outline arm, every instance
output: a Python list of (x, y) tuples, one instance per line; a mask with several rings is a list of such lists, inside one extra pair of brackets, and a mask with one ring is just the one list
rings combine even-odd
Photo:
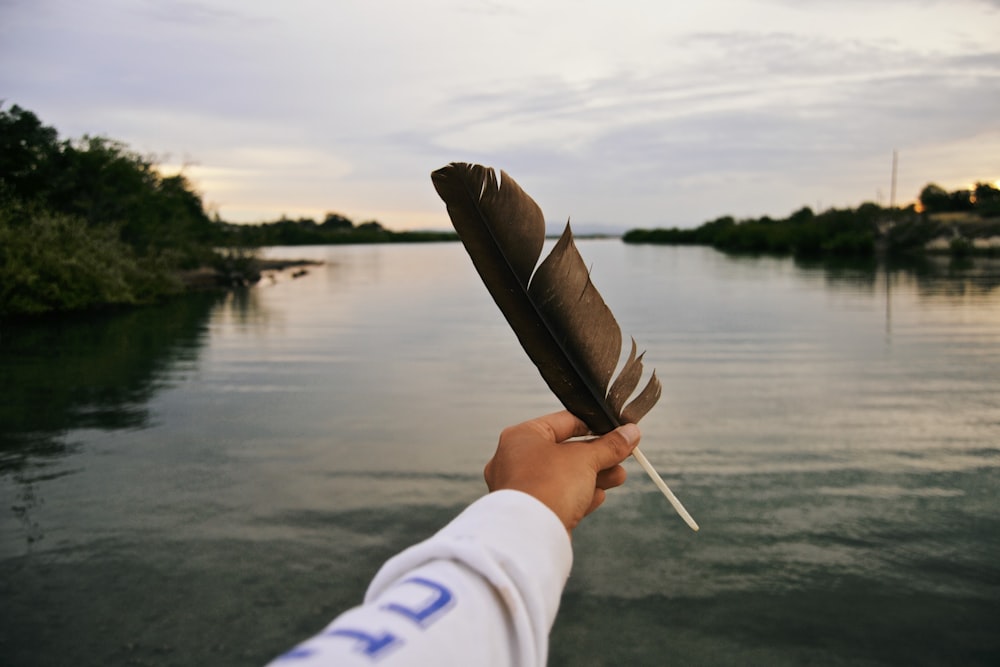
[(638, 443), (639, 431), (634, 425), (625, 426), (596, 440), (565, 442), (569, 437), (586, 434), (586, 427), (568, 412), (560, 412), (503, 430), (496, 453), (486, 467), (485, 477), (491, 493), (475, 502), (434, 536), (389, 560), (372, 580), (363, 605), (340, 615), (323, 632), (276, 660), (274, 665), (375, 665), (389, 667), (408, 665), (545, 665), (549, 635), (572, 562), (569, 534), (580, 520), (603, 503), (605, 490), (624, 482), (624, 470), (618, 465)]

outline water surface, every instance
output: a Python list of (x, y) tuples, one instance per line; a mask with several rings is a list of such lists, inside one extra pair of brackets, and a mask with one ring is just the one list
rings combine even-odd
[[(275, 248), (271, 253), (326, 261), (296, 281), (283, 277), (243, 293), (181, 300), (158, 309), (0, 330), (0, 653), (10, 665), (260, 664), (322, 627), (341, 610), (358, 602), (370, 577), (387, 556), (432, 533), (484, 490), (480, 472), (504, 426), (558, 408), (482, 286), (459, 244)], [(983, 259), (962, 267), (939, 261), (902, 266), (803, 264), (788, 259), (727, 257), (710, 249), (630, 246), (614, 241), (581, 241), (581, 251), (627, 335), (634, 335), (664, 382), (664, 398), (643, 421), (643, 448), (703, 527), (697, 535), (687, 529), (634, 464), (629, 482), (575, 532), (576, 563), (552, 637), (551, 665), (936, 665), (1000, 663), (1000, 510), (996, 499), (1000, 462), (1000, 263)]]

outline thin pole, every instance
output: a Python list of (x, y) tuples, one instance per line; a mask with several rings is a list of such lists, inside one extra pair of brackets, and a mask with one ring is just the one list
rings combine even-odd
[(892, 177), (891, 182), (890, 209), (895, 209), (897, 175), (898, 155), (898, 151), (894, 148), (892, 156)]

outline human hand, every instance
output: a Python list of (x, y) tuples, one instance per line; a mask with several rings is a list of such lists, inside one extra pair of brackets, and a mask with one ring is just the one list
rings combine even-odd
[(485, 467), (484, 475), (489, 491), (505, 489), (519, 490), (533, 496), (554, 511), (570, 533), (582, 519), (603, 503), (606, 490), (620, 485), (625, 481), (626, 472), (620, 464), (638, 444), (641, 434), (636, 424), (627, 424), (596, 439), (566, 442), (570, 437), (588, 435), (590, 429), (581, 421), (566, 410), (541, 417), (504, 429), (500, 436), (497, 451)]

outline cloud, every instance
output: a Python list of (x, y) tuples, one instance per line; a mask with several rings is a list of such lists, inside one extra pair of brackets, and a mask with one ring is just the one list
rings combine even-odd
[(146, 0), (132, 8), (126, 9), (144, 17), (155, 24), (162, 25), (173, 23), (200, 30), (217, 30), (221, 28), (234, 27), (242, 29), (258, 27), (268, 21), (264, 17), (233, 7), (224, 7), (217, 3), (195, 0)]
[[(525, 185), (554, 219), (696, 224), (727, 211), (739, 216), (788, 211), (818, 199), (849, 206), (873, 195), (893, 147), (901, 150), (910, 178), (937, 179), (935, 171), (962, 174), (962, 163), (985, 169), (972, 152), (997, 148), (1000, 54), (994, 46), (997, 2), (854, 3), (714, 0), (680, 7), (642, 0), (622, 0), (612, 12), (600, 3), (430, 0), (425, 3), (269, 3), (229, 0), (0, 3), (0, 96), (32, 109), (66, 135), (105, 134), (128, 142), (140, 151), (174, 155), (199, 163), (206, 199), (220, 204), (222, 216), (257, 221), (278, 208), (292, 216), (337, 210), (357, 219), (386, 215), (389, 227), (448, 223), (428, 181), (429, 171), (453, 159), (474, 160), (502, 167)], [(969, 174), (961, 178), (996, 178), (999, 174)]]

